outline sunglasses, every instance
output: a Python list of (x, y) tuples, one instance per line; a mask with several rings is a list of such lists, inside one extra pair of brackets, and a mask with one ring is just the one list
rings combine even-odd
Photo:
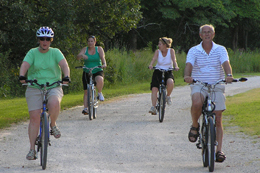
[(48, 41), (51, 41), (51, 38), (49, 37), (39, 37), (40, 41), (46, 41), (44, 40)]

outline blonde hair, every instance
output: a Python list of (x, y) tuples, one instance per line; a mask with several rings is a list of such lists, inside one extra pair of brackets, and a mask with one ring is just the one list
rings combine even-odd
[(215, 33), (215, 29), (213, 25), (209, 24), (204, 24), (206, 25), (202, 25), (199, 30), (199, 33), (203, 33), (202, 32), (203, 27), (207, 26), (211, 28), (214, 33)]
[(170, 48), (172, 43), (172, 38), (162, 37), (163, 38), (159, 38), (159, 42), (160, 40), (164, 45), (165, 43), (167, 47)]

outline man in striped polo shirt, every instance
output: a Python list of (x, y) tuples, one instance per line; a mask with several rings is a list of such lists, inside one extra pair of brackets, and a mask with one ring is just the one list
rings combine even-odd
[[(226, 73), (226, 82), (233, 82), (232, 69), (229, 60), (228, 54), (226, 48), (213, 42), (215, 34), (214, 26), (206, 24), (201, 26), (199, 30), (199, 34), (201, 39), (202, 39), (201, 43), (191, 48), (187, 54), (186, 65), (184, 73), (184, 78), (185, 82), (192, 84), (194, 79), (211, 84), (213, 84), (219, 80), (224, 79)], [(216, 86), (215, 98), (213, 98), (216, 105), (215, 109), (216, 119), (216, 139), (218, 143), (216, 153), (216, 162), (223, 162), (226, 157), (222, 151), (223, 130), (222, 119), (222, 112), (226, 109), (225, 104), (225, 86), (220, 84)], [(206, 94), (201, 89), (203, 85), (191, 85), (191, 94), (192, 104), (191, 108), (192, 124), (188, 136), (190, 142), (196, 142), (199, 135), (199, 125), (198, 120), (202, 112), (203, 98), (205, 99)]]

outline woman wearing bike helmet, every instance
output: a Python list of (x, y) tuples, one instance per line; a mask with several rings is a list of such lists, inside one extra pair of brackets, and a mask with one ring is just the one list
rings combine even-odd
[[(20, 75), (19, 79), (21, 83), (25, 83), (27, 78), (30, 80), (38, 79), (37, 80), (39, 84), (44, 84), (47, 82), (51, 83), (62, 80), (64, 84), (69, 82), (70, 70), (67, 62), (63, 54), (59, 49), (50, 47), (52, 40), (53, 42), (54, 33), (52, 29), (48, 27), (41, 27), (37, 30), (36, 35), (39, 46), (30, 50), (26, 55), (24, 59), (20, 68)], [(28, 131), (30, 144), (30, 150), (26, 157), (29, 160), (36, 160), (35, 142), (38, 135), (40, 124), (40, 116), (42, 107), (42, 103), (43, 99), (41, 90), (36, 85), (32, 85), (27, 87), (25, 95), (26, 97), (30, 119)], [(60, 111), (60, 105), (63, 95), (63, 89), (59, 86), (54, 86), (49, 88), (47, 97), (48, 101), (47, 105), (50, 116), (51, 121), (50, 125), (53, 132), (54, 138), (59, 138), (61, 134), (56, 124), (57, 119)], [(64, 76), (62, 79), (62, 71)]]
[[(103, 48), (99, 46), (95, 46), (96, 44), (96, 37), (94, 36), (90, 36), (87, 38), (88, 46), (83, 48), (82, 49), (77, 56), (77, 60), (83, 59), (84, 61), (84, 66), (89, 67), (87, 68), (92, 68), (96, 66), (101, 66), (103, 67), (95, 69), (92, 71), (93, 75), (93, 79), (95, 80), (97, 89), (98, 91), (98, 98), (100, 101), (104, 101), (104, 97), (102, 93), (102, 91), (104, 83), (104, 75), (103, 70), (102, 68), (106, 68), (106, 64), (105, 55)], [(83, 80), (84, 98), (83, 96), (84, 104), (84, 108), (82, 112), (82, 114), (86, 115), (88, 114), (87, 97), (87, 84), (89, 84), (88, 70), (87, 69), (83, 69), (82, 82)]]
[[(177, 72), (179, 69), (176, 58), (174, 49), (170, 48), (172, 43), (172, 38), (163, 37), (159, 38), (159, 42), (158, 45), (159, 49), (155, 51), (154, 55), (149, 66), (149, 69), (153, 69), (153, 65), (156, 60), (157, 60), (156, 68), (164, 69), (166, 70), (174, 67)], [(152, 94), (151, 93), (152, 106), (150, 110), (149, 111), (152, 115), (156, 115), (157, 113), (156, 107), (157, 95), (159, 87), (160, 82), (162, 79), (162, 72), (158, 70), (154, 70), (154, 72), (152, 78), (151, 86)], [(172, 101), (170, 96), (172, 92), (174, 85), (174, 77), (172, 71), (170, 71), (165, 74), (165, 85), (167, 88), (167, 94), (166, 101), (168, 105), (171, 105)]]

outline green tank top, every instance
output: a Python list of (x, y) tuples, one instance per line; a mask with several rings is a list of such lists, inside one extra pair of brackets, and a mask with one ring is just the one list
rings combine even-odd
[[(98, 48), (96, 45), (95, 49), (95, 53), (94, 55), (90, 55), (88, 52), (88, 46), (86, 49), (85, 55), (89, 56), (88, 57), (88, 59), (86, 60), (84, 60), (84, 65), (89, 68), (92, 68), (96, 66), (100, 66), (102, 65), (100, 57), (98, 52)], [(93, 70), (92, 73), (94, 74), (100, 71), (104, 71), (103, 70), (102, 68), (97, 68)], [(82, 69), (86, 72), (89, 73), (89, 70), (85, 69)]]

